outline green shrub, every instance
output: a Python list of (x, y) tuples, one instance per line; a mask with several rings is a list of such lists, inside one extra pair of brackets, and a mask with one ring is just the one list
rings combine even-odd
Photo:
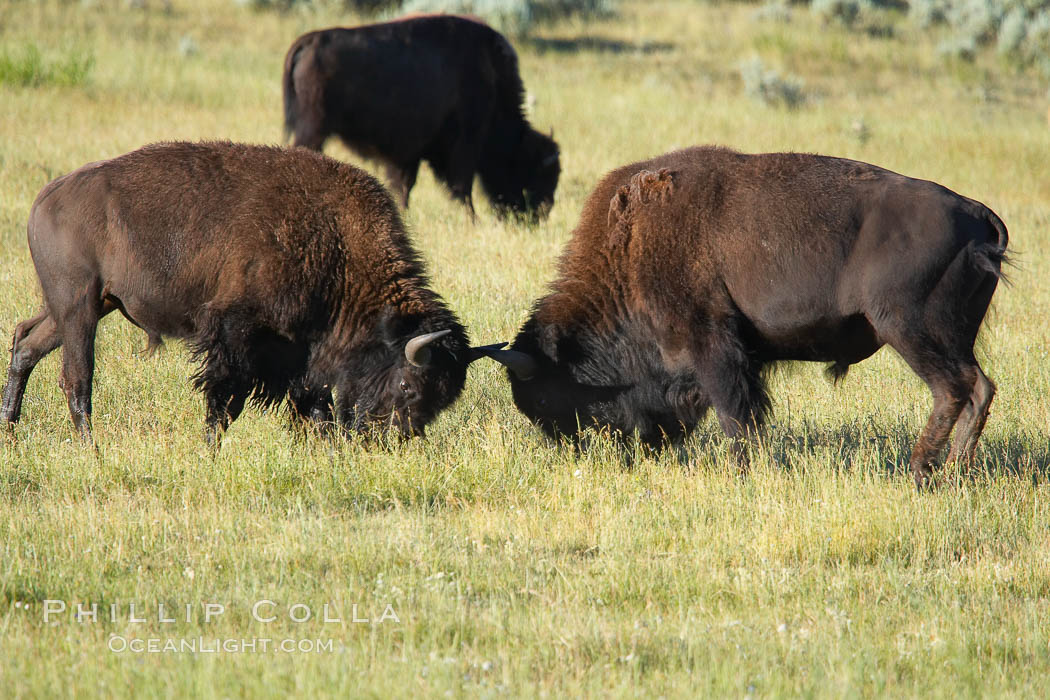
[(35, 44), (28, 44), (19, 51), (3, 51), (0, 55), (0, 83), (28, 87), (35, 87), (44, 85), (75, 86), (86, 83), (94, 63), (93, 54), (75, 51), (56, 60), (48, 61)]

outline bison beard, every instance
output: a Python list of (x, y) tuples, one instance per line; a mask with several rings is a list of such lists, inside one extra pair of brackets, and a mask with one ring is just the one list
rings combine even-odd
[(472, 190), (475, 173), (498, 213), (512, 212), (530, 217), (545, 216), (552, 205), (560, 170), (558, 146), (553, 139), (532, 129), (523, 113), (524, 88), (519, 73), (516, 53), (504, 37), (479, 21), (448, 15), (418, 17), (353, 28), (334, 28), (308, 33), (296, 39), (286, 56), (282, 83), (286, 133), (294, 135), (294, 144), (320, 151), (329, 136), (336, 135), (362, 157), (375, 159), (385, 166), (392, 189), (406, 208), (421, 160), (429, 161), (436, 177), (446, 185), (454, 198), (465, 203), (473, 215)]
[[(917, 486), (925, 486), (954, 426), (955, 436), (947, 459), (971, 463), (996, 389), (975, 360), (974, 342), (1001, 275), (1007, 244), (1007, 229), (990, 209), (934, 183), (912, 179), (857, 161), (801, 154), (746, 155), (719, 148), (691, 148), (621, 168), (607, 175), (589, 198), (549, 295), (539, 300), (510, 350), (491, 353), (507, 366), (517, 407), (551, 435), (576, 435), (581, 427), (607, 428), (653, 445), (685, 436), (712, 406), (729, 438), (754, 438), (770, 407), (762, 374), (773, 362), (794, 360), (827, 362), (835, 380), (886, 344), (893, 348), (929, 387), (934, 397), (934, 409), (912, 452), (910, 464)], [(734, 441), (743, 464), (742, 445)]]
[(468, 364), (490, 348), (469, 348), (463, 326), (428, 286), (423, 267), (406, 234), (395, 205), (381, 185), (363, 171), (312, 152), (226, 143), (170, 143), (149, 146), (112, 160), (90, 164), (45, 186), (34, 204), (27, 225), (30, 249), (43, 292), (45, 310), (16, 327), (0, 418), (12, 427), (19, 419), (25, 386), (36, 363), (61, 344), (64, 348), (61, 381), (76, 429), (89, 440), (95, 329), (101, 318), (115, 309), (149, 334), (151, 344), (162, 335), (187, 339), (202, 364), (194, 380), (206, 398), (207, 438), (214, 444), (249, 399), (266, 406), (287, 399), (294, 417), (325, 423), (335, 420), (348, 429), (395, 427), (403, 435), (422, 435), (425, 426), (461, 393)]

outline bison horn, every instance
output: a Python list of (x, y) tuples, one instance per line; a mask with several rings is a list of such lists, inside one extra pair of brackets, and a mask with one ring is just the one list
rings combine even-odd
[(484, 346), (473, 347), (469, 349), (467, 364), (469, 364), (483, 357), (491, 357), (491, 353), (499, 350), (506, 346), (507, 342), (502, 342)]
[(555, 153), (546, 157), (541, 163), (542, 167), (548, 167), (557, 163), (559, 159), (559, 153), (555, 151)]
[(424, 367), (429, 363), (431, 356), (431, 352), (427, 345), (436, 340), (450, 333), (450, 329), (443, 330), (429, 333), (413, 337), (405, 346), (405, 356), (408, 362), (414, 366), (419, 367)]
[(529, 354), (513, 350), (496, 350), (485, 353), (491, 358), (510, 369), (517, 378), (522, 381), (528, 381), (532, 379), (536, 376), (538, 368), (536, 361)]

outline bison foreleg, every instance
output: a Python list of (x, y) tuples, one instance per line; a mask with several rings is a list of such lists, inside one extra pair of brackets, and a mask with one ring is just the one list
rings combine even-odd
[(293, 145), (305, 148), (319, 152), (323, 151), (324, 144), (327, 139), (328, 135), (323, 129), (321, 125), (321, 120), (315, 115), (311, 113), (302, 116), (295, 127), (294, 134)]
[(407, 209), (409, 205), (409, 195), (416, 181), (420, 164), (419, 159), (409, 163), (387, 163), (386, 171), (390, 186), (393, 192), (397, 197), (399, 203), (403, 209)]
[(221, 445), (222, 438), (231, 423), (241, 414), (249, 394), (248, 390), (233, 379), (214, 383), (206, 383), (204, 391), (206, 404), (205, 435), (205, 441), (212, 449), (217, 450)]
[(303, 384), (289, 390), (289, 402), (294, 420), (304, 426), (312, 424), (318, 427), (325, 433), (329, 432), (334, 423), (334, 413), (332, 392), (329, 388), (319, 389), (312, 389)]
[(749, 467), (746, 447), (757, 439), (768, 409), (769, 403), (761, 373), (761, 367), (752, 362), (737, 342), (729, 341), (722, 344), (721, 352), (708, 356), (702, 366), (703, 386), (716, 413), (721, 427), (726, 436), (732, 440), (732, 449), (740, 470), (745, 472)]
[(477, 220), (472, 200), (473, 182), (477, 171), (481, 145), (480, 132), (470, 130), (464, 127), (463, 134), (453, 147), (451, 152), (442, 159), (429, 161), (439, 180), (443, 181), (447, 186), (453, 199), (462, 202), (468, 208), (472, 223)]
[(476, 214), (472, 199), (471, 187), (468, 185), (456, 184), (451, 189), (452, 198), (461, 202), (467, 207), (471, 222), (476, 222)]
[(7, 381), (3, 394), (0, 418), (11, 430), (20, 417), (24, 392), (31, 372), (41, 359), (59, 346), (61, 342), (54, 319), (45, 310), (36, 316), (21, 323), (15, 329), (12, 345), (12, 354)]

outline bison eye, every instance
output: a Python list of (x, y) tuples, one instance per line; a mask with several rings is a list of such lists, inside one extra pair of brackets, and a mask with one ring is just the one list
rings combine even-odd
[(408, 393), (409, 389), (409, 385), (406, 380), (402, 379), (399, 385), (400, 390), (404, 393)]

